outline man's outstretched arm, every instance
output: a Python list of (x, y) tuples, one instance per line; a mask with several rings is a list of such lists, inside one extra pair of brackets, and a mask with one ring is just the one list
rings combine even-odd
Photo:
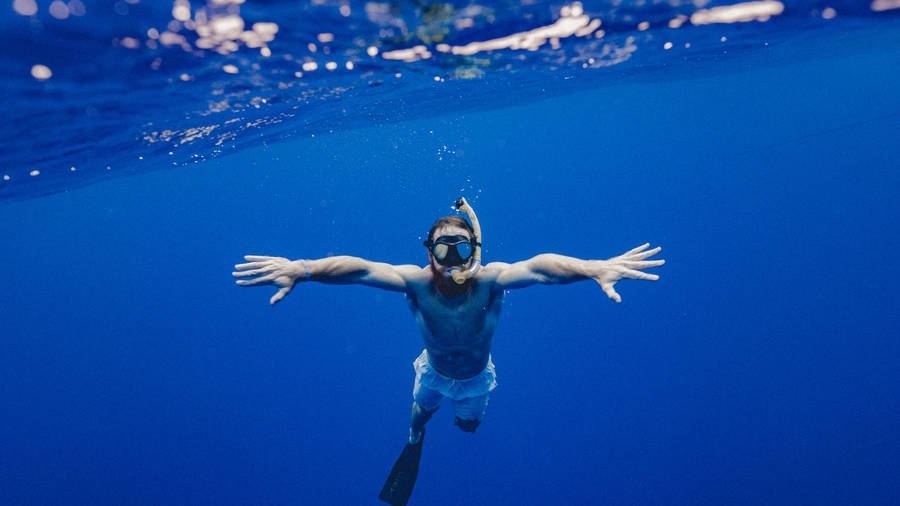
[(621, 303), (621, 298), (614, 288), (615, 283), (624, 278), (633, 279), (657, 280), (659, 276), (639, 271), (643, 269), (663, 265), (665, 260), (644, 260), (660, 252), (660, 247), (648, 250), (649, 244), (644, 244), (621, 255), (605, 260), (585, 260), (554, 254), (542, 254), (527, 260), (510, 264), (489, 264), (485, 267), (495, 266), (501, 270), (496, 281), (497, 289), (509, 289), (520, 288), (538, 283), (545, 284), (561, 284), (590, 279), (596, 280), (610, 299)]
[(251, 286), (274, 285), (280, 289), (269, 301), (273, 306), (290, 292), (295, 284), (302, 281), (315, 281), (336, 284), (350, 284), (357, 283), (393, 291), (406, 291), (407, 277), (421, 270), (420, 266), (404, 265), (397, 266), (385, 263), (374, 262), (352, 256), (336, 256), (313, 260), (298, 260), (292, 261), (286, 258), (278, 257), (247, 255), (243, 257), (250, 262), (236, 265), (233, 277), (250, 279), (240, 279), (235, 283), (240, 286)]

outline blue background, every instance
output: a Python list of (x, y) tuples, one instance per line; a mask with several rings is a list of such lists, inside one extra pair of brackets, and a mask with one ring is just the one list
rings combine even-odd
[(494, 341), (498, 381), (485, 421), (473, 437), (456, 429), (447, 405), (431, 421), (413, 504), (895, 504), (900, 490), (900, 343), (896, 255), (900, 242), (897, 50), (876, 47), (729, 72), (609, 86), (517, 105), (351, 129), (247, 149), (190, 167), (144, 173), (30, 200), (0, 204), (2, 287), (0, 291), (0, 504), (372, 504), (406, 436), (413, 375), (411, 364), (423, 345), (401, 295), (358, 286), (300, 285), (275, 309), (266, 303), (274, 290), (237, 288), (229, 272), (245, 253), (311, 258), (341, 253), (397, 263), (426, 263), (422, 236), (460, 194), (471, 199), (484, 229), (485, 260), (517, 261), (545, 251), (587, 258), (611, 257), (647, 241), (663, 247), (659, 282), (622, 281), (617, 288), (624, 302), (614, 305), (594, 283), (534, 287), (510, 293)]

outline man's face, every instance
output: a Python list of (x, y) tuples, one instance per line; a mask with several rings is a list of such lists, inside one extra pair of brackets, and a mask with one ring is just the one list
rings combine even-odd
[[(436, 240), (443, 236), (456, 236), (471, 237), (469, 231), (462, 227), (450, 225), (444, 225), (435, 230), (432, 240)], [(436, 261), (430, 249), (429, 248), (428, 254), (431, 265), (435, 272), (444, 275), (452, 266), (446, 266), (442, 265)]]

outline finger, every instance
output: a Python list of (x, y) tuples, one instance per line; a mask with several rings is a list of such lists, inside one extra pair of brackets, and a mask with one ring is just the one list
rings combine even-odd
[(661, 247), (656, 247), (654, 249), (635, 254), (628, 259), (631, 260), (642, 260), (649, 257), (654, 255), (661, 251)]
[(625, 255), (629, 255), (638, 253), (649, 247), (649, 243), (644, 244), (626, 252)]
[(254, 286), (267, 285), (272, 284), (270, 279), (262, 278), (256, 278), (258, 279), (244, 280), (236, 280), (236, 284), (240, 286)]
[(254, 261), (265, 261), (271, 259), (275, 257), (268, 256), (252, 255), (245, 255), (244, 258), (245, 260)]
[(600, 285), (608, 297), (618, 303), (622, 302), (619, 294), (614, 290), (612, 283), (606, 283)]
[(250, 277), (259, 275), (269, 273), (270, 271), (266, 269), (256, 269), (248, 271), (240, 272), (234, 272), (231, 274), (235, 277)]
[(275, 279), (279, 276), (276, 275), (271, 273), (267, 273), (267, 274), (261, 276), (256, 279), (257, 280), (264, 283), (269, 284), (273, 284)]
[(241, 270), (253, 268), (258, 268), (262, 267), (266, 265), (266, 262), (250, 262), (248, 263), (238, 264), (234, 266), (236, 269)]
[(630, 279), (651, 280), (655, 281), (659, 279), (658, 275), (646, 273), (639, 271), (630, 269), (626, 269), (622, 276)]
[(654, 261), (630, 261), (624, 262), (624, 267), (631, 269), (642, 269), (660, 266), (666, 262), (663, 260), (656, 260)]
[(291, 290), (292, 287), (288, 286), (282, 288), (274, 295), (270, 299), (270, 304), (274, 306), (278, 302), (284, 298)]

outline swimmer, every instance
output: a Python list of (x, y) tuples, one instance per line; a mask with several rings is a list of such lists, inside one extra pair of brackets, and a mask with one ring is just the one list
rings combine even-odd
[(403, 293), (424, 340), (424, 349), (414, 362), (415, 374), (412, 410), (407, 444), (383, 488), (380, 499), (391, 504), (406, 505), (415, 482), (426, 424), (445, 397), (451, 401), (455, 412), (455, 425), (465, 432), (474, 433), (485, 415), (490, 393), (496, 386), (496, 375), (490, 352), (494, 333), (506, 291), (538, 284), (564, 284), (585, 280), (596, 281), (608, 297), (618, 303), (622, 300), (613, 287), (621, 279), (657, 280), (658, 276), (641, 270), (663, 265), (665, 260), (646, 260), (659, 252), (661, 247), (650, 249), (648, 243), (606, 260), (586, 260), (555, 254), (540, 254), (530, 259), (513, 263), (493, 262), (481, 266), (481, 230), (474, 211), (463, 198), (456, 202), (457, 209), (467, 214), (471, 224), (459, 215), (439, 218), (429, 231), (425, 242), (429, 263), (425, 266), (380, 263), (349, 256), (336, 256), (313, 260), (249, 255), (244, 258), (249, 262), (236, 265), (235, 277), (239, 286), (273, 285), (279, 289), (269, 300), (272, 305), (278, 303), (299, 283), (312, 281), (336, 284), (360, 284)]

